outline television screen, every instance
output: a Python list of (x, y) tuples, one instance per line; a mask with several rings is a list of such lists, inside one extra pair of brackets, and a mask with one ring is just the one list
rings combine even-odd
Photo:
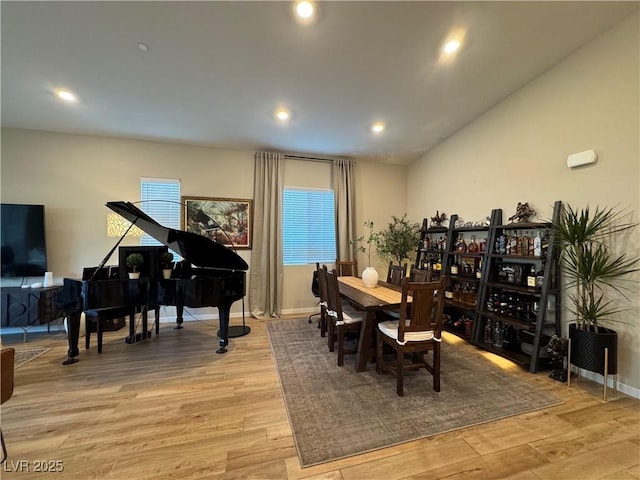
[(42, 276), (47, 270), (47, 261), (45, 235), (45, 226), (44, 205), (7, 204), (3, 203), (1, 207), (1, 228), (0, 232), (1, 252), (1, 276), (10, 277)]

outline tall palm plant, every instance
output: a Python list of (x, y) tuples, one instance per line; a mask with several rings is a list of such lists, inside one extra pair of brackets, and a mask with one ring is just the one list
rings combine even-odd
[(558, 223), (554, 225), (556, 241), (560, 244), (561, 264), (567, 280), (566, 287), (572, 291), (569, 295), (572, 306), (568, 308), (574, 314), (577, 328), (584, 330), (592, 330), (597, 332), (601, 321), (616, 321), (614, 315), (622, 311), (612, 299), (606, 299), (607, 289), (612, 288), (628, 299), (625, 293), (628, 289), (620, 281), (624, 277), (639, 270), (640, 257), (630, 256), (625, 253), (618, 255), (612, 251), (611, 241), (615, 236), (631, 230), (638, 224), (623, 221), (621, 211), (609, 208), (590, 210), (589, 206), (579, 209), (575, 209), (566, 204)]

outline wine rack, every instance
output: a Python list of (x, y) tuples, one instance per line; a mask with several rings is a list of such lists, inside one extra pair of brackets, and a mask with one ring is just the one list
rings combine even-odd
[(562, 202), (555, 201), (552, 222), (516, 223), (503, 225), (500, 221), (492, 222), (489, 228), (488, 247), (477, 309), (477, 320), (472, 336), (472, 344), (505, 357), (535, 373), (547, 355), (545, 348), (550, 334), (560, 334), (560, 310), (561, 306), (559, 265), (557, 249), (554, 245), (552, 223), (558, 222)]
[(424, 218), (419, 241), (417, 248), (417, 253), (414, 268), (427, 271), (427, 278), (431, 281), (439, 280), (446, 267), (445, 263), (446, 259), (447, 242), (450, 241), (450, 232), (448, 228), (444, 227), (434, 227), (428, 228), (428, 219)]
[(443, 227), (427, 228), (427, 219), (424, 220), (414, 268), (426, 270), (430, 280), (444, 279), (445, 297), (443, 328), (479, 347), (508, 359), (534, 373), (541, 367), (547, 353), (545, 348), (551, 334), (560, 334), (560, 318), (561, 302), (558, 251), (554, 244), (552, 224), (559, 220), (561, 201), (555, 201), (551, 222), (539, 222), (502, 224), (502, 209), (492, 210), (488, 226), (457, 226), (458, 215), (451, 215), (448, 228)]
[[(445, 316), (443, 326), (446, 330), (459, 336), (468, 341), (474, 338), (477, 327), (477, 319), (479, 300), (482, 296), (484, 269), (488, 251), (487, 242), (490, 229), (489, 225), (477, 226), (464, 226), (458, 225), (458, 215), (451, 215), (447, 249), (444, 264), (444, 312)], [(501, 223), (501, 210), (493, 210), (490, 217), (490, 223)]]

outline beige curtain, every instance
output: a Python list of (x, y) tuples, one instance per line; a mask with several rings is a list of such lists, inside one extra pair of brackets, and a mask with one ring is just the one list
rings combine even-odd
[(335, 159), (333, 162), (333, 185), (335, 197), (336, 213), (336, 253), (337, 259), (344, 260), (355, 260), (354, 255), (353, 246), (349, 242), (356, 237), (355, 220), (355, 182), (354, 177), (355, 161), (344, 159)]
[(280, 218), (282, 193), (284, 180), (283, 172), (284, 158), (283, 154), (271, 152), (255, 152), (254, 183), (254, 208), (253, 243), (251, 257), (251, 265), (249, 279), (249, 304), (251, 315), (258, 318), (271, 317), (280, 317), (282, 309), (283, 289), (283, 260), (281, 234), (282, 230)]

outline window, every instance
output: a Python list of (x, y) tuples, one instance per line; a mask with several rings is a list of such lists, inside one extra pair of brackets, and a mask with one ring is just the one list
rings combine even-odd
[[(176, 179), (146, 178), (141, 178), (141, 209), (160, 224), (169, 228), (180, 229), (181, 205), (180, 181)], [(161, 245), (161, 243), (145, 233), (141, 238), (141, 245)]]
[(334, 194), (333, 190), (315, 189), (301, 189), (285, 187), (283, 193), (283, 259), (284, 265), (296, 265), (311, 264), (317, 262), (323, 263), (334, 262), (336, 257), (336, 253), (334, 202)]

